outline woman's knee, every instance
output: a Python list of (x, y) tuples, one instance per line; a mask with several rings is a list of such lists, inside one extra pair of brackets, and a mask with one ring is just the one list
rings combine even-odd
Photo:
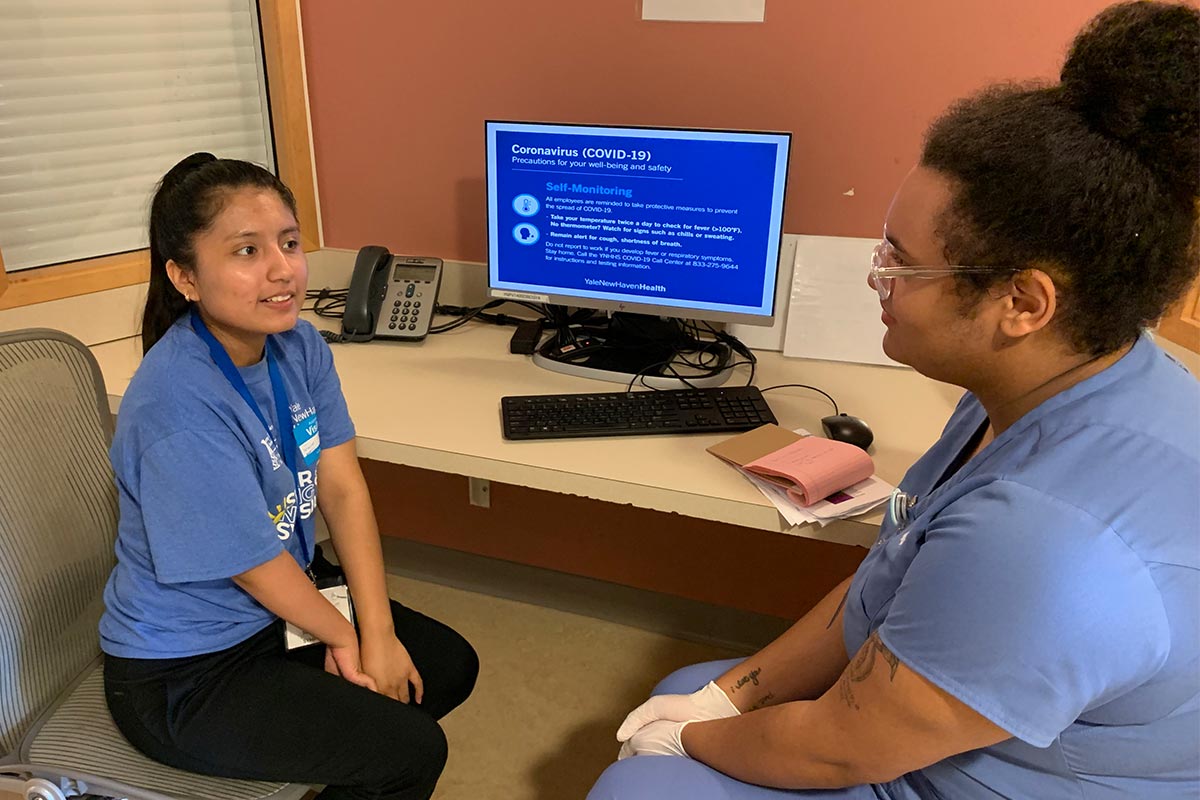
[(396, 795), (421, 796), (421, 788), (427, 788), (431, 793), (446, 764), (448, 755), (447, 737), (437, 721), (422, 713), (405, 714), (403, 719), (375, 731), (369, 751), (359, 754), (366, 777), (365, 784), (376, 788), (384, 798)]
[(456, 633), (443, 643), (443, 651), (434, 672), (423, 676), (426, 681), (426, 695), (421, 707), (428, 713), (439, 719), (461, 704), (471, 695), (477, 680), (480, 667), (478, 656), (472, 645)]
[(464, 701), (472, 693), (478, 677), (480, 666), (478, 654), (471, 644), (464, 638), (456, 633), (455, 651), (456, 655), (452, 662), (450, 686), (450, 695), (455, 698), (454, 707)]
[(732, 781), (693, 759), (670, 756), (635, 756), (612, 764), (602, 774), (587, 796), (587, 800), (660, 800), (671, 797), (688, 798), (692, 800), (724, 800), (730, 796), (721, 781)]
[(430, 730), (426, 734), (423, 741), (424, 753), (424, 761), (419, 767), (424, 783), (432, 789), (445, 768), (448, 757), (448, 743), (445, 734), (440, 726), (434, 720)]
[(421, 708), (439, 718), (463, 702), (473, 691), (479, 672), (479, 658), (471, 644), (457, 631), (445, 624), (392, 600), (391, 607), (396, 636), (406, 646), (425, 683), (426, 695)]
[(606, 769), (587, 796), (587, 800), (661, 800), (665, 798), (686, 798), (690, 800), (874, 800), (880, 796), (872, 786), (864, 785), (832, 790), (793, 790), (777, 789), (741, 782), (692, 759), (672, 756), (636, 756), (617, 762)]

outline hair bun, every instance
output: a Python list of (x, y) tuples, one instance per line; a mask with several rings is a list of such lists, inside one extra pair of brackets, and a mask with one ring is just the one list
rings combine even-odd
[(1171, 193), (1193, 202), (1200, 192), (1200, 11), (1185, 5), (1154, 2), (1126, 2), (1111, 7), (1097, 15), (1075, 39), (1061, 72), (1063, 95), (1095, 131), (1121, 142), (1135, 153)]
[(198, 152), (187, 156), (174, 165), (163, 177), (161, 181), (162, 190), (169, 190), (175, 188), (190, 174), (207, 164), (219, 160), (213, 154), (205, 152)]

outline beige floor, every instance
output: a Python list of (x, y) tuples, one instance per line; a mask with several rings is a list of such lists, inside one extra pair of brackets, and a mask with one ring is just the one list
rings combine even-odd
[(481, 658), (481, 674), (473, 698), (443, 720), (450, 744), (450, 759), (434, 798), (438, 800), (569, 800), (583, 797), (600, 772), (614, 759), (617, 748), (614, 732), (627, 711), (641, 701), (661, 676), (687, 663), (736, 656), (736, 652), (688, 642), (634, 628), (561, 611), (391, 576), (390, 588), (394, 597), (451, 625), (472, 642)]

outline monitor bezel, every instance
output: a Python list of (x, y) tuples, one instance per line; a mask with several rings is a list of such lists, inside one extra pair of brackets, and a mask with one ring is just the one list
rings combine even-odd
[[(487, 252), (487, 296), (494, 299), (514, 300), (589, 309), (608, 312), (641, 314), (687, 320), (697, 320), (768, 327), (774, 324), (778, 311), (778, 287), (780, 279), (780, 260), (783, 254), (782, 240), (787, 208), (787, 191), (791, 157), (792, 131), (783, 131), (666, 126), (486, 119), (484, 123), (485, 187), (485, 203), (487, 207), (487, 234), (485, 241)], [(695, 308), (682, 303), (678, 305), (630, 302), (552, 293), (537, 293), (499, 288), (492, 285), (493, 268), (492, 235), (492, 172), (488, 165), (489, 128), (492, 124), (641, 130), (650, 131), (761, 135), (785, 137), (787, 150), (783, 168), (783, 194), (780, 205), (780, 220), (774, 243), (776, 253), (773, 283), (769, 295), (770, 313), (758, 314)]]

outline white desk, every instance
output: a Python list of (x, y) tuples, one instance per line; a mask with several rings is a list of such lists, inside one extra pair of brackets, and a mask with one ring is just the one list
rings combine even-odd
[[(617, 386), (549, 372), (506, 350), (511, 328), (471, 323), (417, 344), (384, 342), (333, 345), (335, 361), (358, 434), (358, 452), (366, 458), (778, 532), (785, 530), (777, 511), (744, 478), (704, 449), (725, 435), (656, 436), (514, 442), (501, 439), (498, 402), (502, 395), (604, 391)], [(871, 452), (880, 475), (893, 484), (936, 438), (962, 392), (905, 369), (791, 359), (769, 352), (760, 353), (755, 384), (810, 383), (834, 395), (842, 410), (868, 420), (877, 438)], [(783, 426), (820, 431), (820, 417), (833, 413), (826, 399), (803, 389), (779, 389), (765, 395)], [(102, 369), (114, 412), (140, 359), (140, 340), (131, 338), (92, 347)], [(870, 544), (881, 516), (877, 513), (819, 528), (808, 524), (789, 533), (842, 544)], [(310, 286), (337, 285), (352, 252), (324, 271), (314, 268)]]

